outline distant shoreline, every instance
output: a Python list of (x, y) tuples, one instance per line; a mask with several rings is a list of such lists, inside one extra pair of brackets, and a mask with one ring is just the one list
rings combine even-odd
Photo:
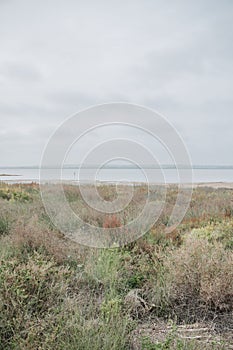
[(0, 177), (4, 177), (15, 176), (22, 176), (18, 174), (0, 174)]
[[(206, 165), (194, 164), (189, 166), (180, 164), (174, 165), (176, 164), (163, 164), (159, 165), (149, 164), (141, 164), (141, 166), (131, 165), (117, 164), (119, 165), (104, 165), (103, 169), (117, 170), (116, 169), (122, 170), (133, 169), (154, 169), (175, 170), (179, 169), (186, 170), (233, 170), (233, 164), (225, 165)], [(0, 166), (0, 170), (8, 169), (38, 169), (36, 170), (45, 169), (60, 169), (61, 167), (57, 166), (46, 166), (42, 167), (34, 165), (35, 166)], [(61, 168), (65, 169), (77, 170), (82, 169), (99, 169), (99, 164), (81, 164), (83, 165), (77, 164), (78, 165), (72, 164), (67, 164)]]
[[(159, 185), (163, 186), (163, 185), (167, 186), (178, 185), (188, 188), (192, 187), (194, 189), (202, 187), (207, 187), (215, 189), (222, 188), (229, 189), (233, 189), (233, 182), (221, 181), (209, 182), (205, 182), (201, 181), (203, 182), (183, 183), (178, 183), (174, 182), (168, 183), (152, 183), (149, 185)], [(109, 185), (111, 186), (117, 184), (125, 186), (130, 186), (134, 185), (138, 186), (142, 186), (147, 184), (146, 182), (128, 181), (123, 182), (117, 181), (106, 181), (102, 180), (104, 181), (97, 181), (96, 185), (98, 186), (105, 185)], [(12, 180), (6, 180), (6, 182), (4, 180), (2, 181), (6, 183), (13, 184), (20, 184), (18, 183), (25, 184), (36, 183), (40, 184), (38, 179), (23, 179), (18, 181)], [(80, 182), (76, 180), (66, 180), (65, 179), (64, 184), (71, 184), (76, 185), (74, 184), (85, 185), (93, 185), (93, 183), (88, 181), (86, 182)], [(0, 178), (2, 176), (22, 176), (20, 175), (19, 175), (0, 174)], [(51, 180), (47, 182), (52, 182), (55, 184), (58, 182), (55, 180)]]
[(193, 188), (204, 187), (208, 187), (216, 189), (220, 188), (233, 189), (233, 182), (201, 182), (199, 183), (193, 183)]

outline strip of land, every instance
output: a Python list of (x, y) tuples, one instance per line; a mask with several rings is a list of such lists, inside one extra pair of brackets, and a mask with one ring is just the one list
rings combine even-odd
[(22, 176), (18, 174), (0, 174), (0, 177), (4, 177), (5, 175), (5, 177), (12, 176)]
[(206, 187), (210, 187), (216, 189), (220, 188), (224, 188), (233, 189), (233, 182), (203, 182), (199, 183), (187, 184), (187, 187), (191, 186), (192, 184), (193, 188)]

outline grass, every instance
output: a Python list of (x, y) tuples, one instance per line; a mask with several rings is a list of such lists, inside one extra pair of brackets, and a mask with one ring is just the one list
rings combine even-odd
[(1, 216), (0, 219), (0, 236), (3, 235), (5, 235), (9, 233), (10, 229), (10, 224), (7, 218), (3, 216)]
[[(174, 185), (168, 189), (166, 206), (157, 223), (144, 237), (123, 247), (114, 249), (97, 249), (84, 247), (70, 241), (50, 222), (41, 202), (39, 189), (36, 184), (26, 185), (11, 185), (1, 184), (0, 193), (0, 349), (95, 349), (135, 350), (170, 349), (229, 349), (232, 341), (230, 337), (233, 327), (233, 242), (232, 190), (203, 188), (194, 191), (189, 210), (179, 227), (173, 233), (165, 234), (167, 221), (178, 190)], [(85, 206), (77, 187), (67, 185), (64, 191), (73, 209), (81, 214), (85, 221), (103, 227), (116, 228), (134, 217), (146, 197), (147, 189), (143, 186), (137, 187), (130, 206), (121, 213), (104, 216)], [(101, 186), (100, 195), (108, 202), (116, 197), (112, 186)]]

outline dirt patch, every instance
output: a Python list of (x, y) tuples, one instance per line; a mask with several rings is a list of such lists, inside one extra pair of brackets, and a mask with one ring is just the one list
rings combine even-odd
[(159, 346), (159, 345), (163, 346), (167, 345), (169, 347), (158, 347), (158, 349), (168, 348), (171, 349), (177, 349), (177, 344), (183, 343), (184, 348), (190, 344), (196, 349), (233, 349), (233, 338), (232, 331), (227, 331), (219, 334), (215, 329), (215, 323), (200, 323), (181, 325), (175, 326), (158, 320), (156, 323), (145, 323), (140, 325), (137, 329), (133, 331), (131, 339), (131, 350), (152, 349), (153, 344)]

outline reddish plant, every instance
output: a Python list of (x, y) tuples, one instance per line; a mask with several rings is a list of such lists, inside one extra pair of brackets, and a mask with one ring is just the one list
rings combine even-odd
[(114, 214), (114, 215), (107, 216), (104, 220), (103, 225), (104, 228), (114, 228), (119, 227), (121, 226), (121, 222), (119, 218)]

